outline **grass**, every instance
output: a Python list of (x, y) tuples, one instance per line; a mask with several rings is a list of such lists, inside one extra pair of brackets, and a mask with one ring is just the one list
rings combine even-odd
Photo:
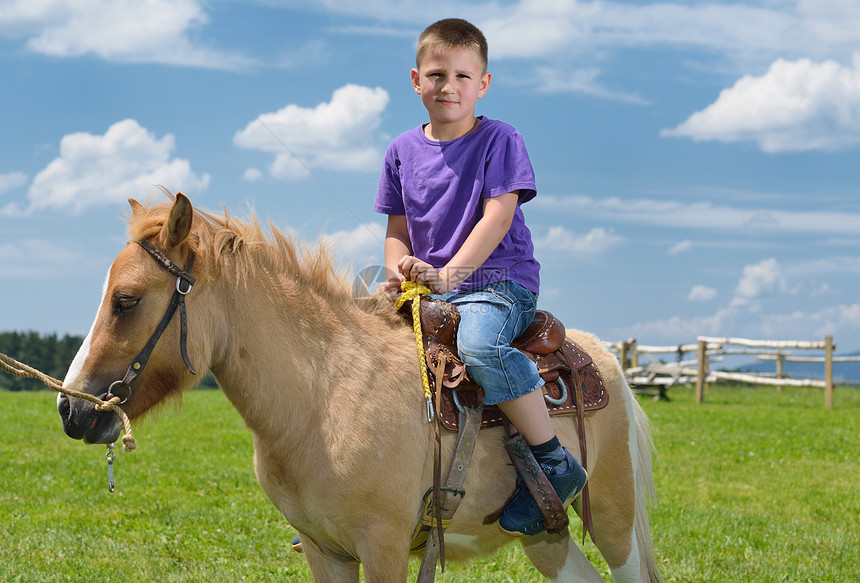
[[(311, 581), (304, 559), (288, 548), (294, 531), (265, 497), (253, 477), (251, 435), (219, 391), (196, 391), (186, 395), (181, 410), (168, 408), (134, 428), (139, 448), (131, 454), (118, 453), (116, 463), (117, 493), (107, 492), (104, 449), (68, 439), (62, 434), (52, 392), (14, 393), (0, 390), (0, 582), (154, 581), (167, 582)], [(836, 409), (826, 412), (820, 390), (714, 387), (708, 391), (705, 404), (696, 406), (691, 389), (671, 389), (672, 402), (641, 401), (651, 419), (660, 459), (654, 465), (659, 500), (651, 515), (660, 569), (668, 582), (850, 582), (860, 573), (860, 487), (858, 481), (860, 390), (836, 389)], [(450, 564), (439, 582), (542, 582), (517, 545), (510, 545), (494, 555), (467, 564)], [(608, 582), (612, 577), (590, 541), (583, 548)], [(418, 560), (411, 563), (411, 580), (417, 574)], [(575, 517), (571, 522), (576, 533), (580, 523)]]

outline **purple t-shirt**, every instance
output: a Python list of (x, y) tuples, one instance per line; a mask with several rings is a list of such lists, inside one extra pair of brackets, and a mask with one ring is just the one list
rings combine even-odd
[(483, 199), (519, 190), (519, 199), (510, 230), (482, 266), (461, 284), (457, 290), (468, 290), (499, 281), (511, 280), (534, 292), (539, 292), (539, 262), (535, 259), (531, 234), (526, 225), (520, 205), (536, 197), (535, 176), (521, 135), (511, 125), (482, 117), (477, 129), (462, 137), (448, 142), (437, 142), (425, 137), (423, 125), (404, 133), (392, 141), (386, 153), (373, 211), (389, 215), (406, 215), (409, 235), (414, 255), (439, 269), (447, 264), (461, 247), (482, 216)]

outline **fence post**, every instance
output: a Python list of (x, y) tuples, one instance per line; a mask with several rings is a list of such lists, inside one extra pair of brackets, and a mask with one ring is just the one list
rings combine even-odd
[(704, 394), (705, 378), (707, 374), (707, 360), (706, 356), (707, 342), (703, 340), (699, 340), (697, 354), (698, 358), (696, 392), (696, 403), (701, 404), (704, 399)]
[[(783, 379), (783, 372), (784, 354), (781, 350), (777, 350), (776, 369), (776, 379)], [(776, 389), (778, 393), (783, 391), (783, 385), (777, 385)]]
[(834, 348), (832, 335), (825, 338), (825, 409), (833, 409), (833, 352)]
[(622, 371), (626, 377), (627, 363), (627, 358), (628, 352), (629, 340), (622, 342), (620, 348), (619, 359)]
[(637, 340), (634, 338), (630, 340), (630, 348), (631, 368), (638, 368), (639, 364), (639, 360), (637, 344)]

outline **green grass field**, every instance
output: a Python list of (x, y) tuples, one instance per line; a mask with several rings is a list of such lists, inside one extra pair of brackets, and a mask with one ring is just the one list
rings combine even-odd
[[(70, 440), (62, 433), (53, 392), (15, 393), (0, 390), (0, 582), (129, 581), (175, 582), (310, 581), (304, 558), (288, 547), (294, 531), (267, 500), (253, 477), (251, 435), (219, 391), (196, 391), (186, 395), (181, 409), (167, 408), (135, 427), (138, 449), (129, 455), (119, 451), (116, 462), (117, 493), (107, 492), (105, 448)], [(672, 402), (641, 401), (651, 419), (659, 457), (654, 466), (659, 499), (651, 514), (660, 569), (668, 582), (856, 582), (860, 576), (860, 389), (836, 389), (834, 410), (825, 411), (820, 390), (711, 387), (703, 405), (695, 405), (691, 389), (671, 389)], [(438, 582), (541, 581), (515, 543), (494, 555), (468, 564), (450, 564)], [(590, 541), (584, 549), (608, 582), (613, 579)], [(577, 534), (581, 523), (574, 516), (571, 526)], [(412, 580), (417, 572), (418, 560), (412, 560)]]

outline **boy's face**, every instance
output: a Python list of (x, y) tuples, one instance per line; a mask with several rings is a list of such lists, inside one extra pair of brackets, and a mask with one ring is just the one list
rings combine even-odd
[(491, 79), (490, 73), (483, 72), (483, 66), (476, 51), (468, 48), (458, 49), (437, 49), (430, 50), (424, 57), (418, 69), (413, 69), (411, 73), (413, 87), (430, 115), (430, 125), (431, 137), (441, 140), (451, 140), (466, 134), (473, 129), (475, 120), (474, 112), (477, 100), (487, 92)]

